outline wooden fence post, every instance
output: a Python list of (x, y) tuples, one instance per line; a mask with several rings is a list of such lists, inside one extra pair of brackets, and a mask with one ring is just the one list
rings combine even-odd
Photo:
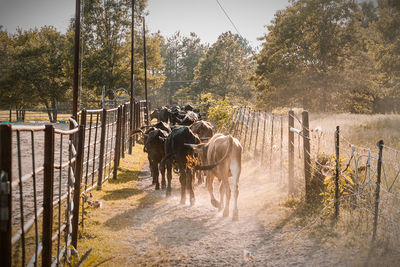
[(288, 192), (289, 196), (293, 194), (294, 194), (294, 134), (291, 130), (294, 126), (294, 112), (295, 111), (291, 110), (289, 111), (288, 122), (288, 150)]
[(280, 142), (280, 175), (281, 173), (280, 178), (281, 182), (283, 179), (283, 115), (281, 115), (280, 120), (280, 137), (281, 135)]
[[(85, 130), (86, 132), (85, 121), (79, 125), (78, 138), (77, 156), (76, 160), (75, 181), (74, 186), (73, 205), (72, 232), (72, 245), (77, 249), (78, 234), (79, 222), (79, 216), (81, 191), (81, 185), (83, 170), (84, 155), (85, 145)], [(82, 112), (82, 117), (86, 122), (86, 111), (85, 108)], [(89, 168), (88, 164), (85, 168)]]
[(233, 130), (235, 126), (236, 123), (235, 120), (236, 115), (237, 117), (238, 109), (234, 109), (232, 115), (232, 124), (229, 130), (229, 134), (233, 135)]
[(374, 218), (372, 242), (374, 242), (376, 238), (377, 229), (378, 223), (379, 203), (380, 199), (380, 187), (381, 181), (382, 161), (383, 151), (384, 141), (380, 140), (377, 145), (379, 149), (379, 156), (377, 166), (377, 179), (376, 183), (375, 200)]
[(243, 128), (245, 117), (247, 111), (247, 107), (244, 107), (243, 116), (241, 123), (239, 138), (241, 141), (242, 137), (242, 134)]
[(243, 150), (247, 149), (246, 148), (247, 135), (249, 127), (249, 122), (251, 115), (250, 116), (251, 112), (251, 109), (249, 109), (247, 123), (246, 121), (246, 126), (245, 137), (243, 145)]
[(107, 120), (107, 110), (105, 109), (103, 109), (102, 114), (101, 134), (100, 141), (100, 147), (99, 164), (98, 181), (97, 186), (97, 190), (101, 190), (102, 186), (103, 175), (104, 169), (104, 155), (106, 134)]
[(239, 126), (239, 125), (241, 122), (243, 114), (243, 108), (242, 106), (239, 110), (238, 114), (237, 121), (233, 130), (233, 136), (236, 137), (237, 137), (236, 132), (237, 134), (237, 130)]
[(256, 158), (257, 154), (257, 147), (258, 137), (259, 127), (260, 111), (258, 111), (257, 114), (257, 119), (256, 134), (255, 139), (254, 154), (254, 158)]
[(309, 122), (309, 118), (308, 111), (304, 110), (302, 113), (302, 126), (303, 146), (304, 164), (305, 186), (305, 195), (306, 201), (307, 203), (311, 203), (311, 190), (310, 186), (311, 180), (311, 163), (310, 152), (311, 154), (310, 147), (310, 141)]
[[(140, 127), (140, 102), (138, 101), (134, 104), (136, 105), (135, 114), (135, 129), (141, 128)], [(138, 135), (135, 135), (135, 140), (138, 141)]]
[[(137, 103), (137, 108), (136, 106), (137, 110), (136, 114), (137, 118), (136, 125), (136, 129), (141, 127), (141, 104), (139, 100)], [(136, 142), (138, 139), (138, 135), (136, 135)]]
[(264, 122), (263, 131), (262, 148), (260, 157), (260, 161), (262, 164), (264, 157), (265, 141), (266, 130), (267, 116), (266, 112), (264, 110), (263, 114)]
[(43, 218), (42, 241), (43, 245), (42, 258), (42, 266), (45, 267), (51, 266), (52, 260), (52, 241), (53, 219), (53, 194), (54, 172), (54, 125), (45, 125), (45, 135), (44, 142), (45, 140), (44, 161), (44, 170), (43, 193)]
[(3, 124), (5, 125), (0, 125), (0, 252), (0, 262), (6, 267), (10, 267), (12, 262), (12, 244), (11, 240), (12, 234), (12, 192), (11, 188), (12, 178), (12, 129), (10, 125)]
[(122, 112), (123, 108), (120, 106), (118, 107), (117, 116), (117, 122), (116, 137), (114, 153), (114, 164), (113, 175), (113, 179), (117, 179), (117, 170), (119, 166), (121, 150), (121, 129), (123, 124), (122, 123)]
[(251, 147), (253, 135), (254, 124), (256, 111), (253, 111), (252, 114), (252, 120), (250, 133), (249, 144), (249, 152), (251, 152)]
[(129, 104), (129, 113), (130, 111), (129, 118), (129, 136), (129, 141), (128, 146), (129, 144), (128, 152), (131, 156), (132, 152), (132, 148), (134, 144), (134, 139), (131, 135), (130, 137), (132, 131), (134, 130), (134, 116), (133, 118), (134, 108), (133, 110), (134, 105), (133, 100), (132, 102), (133, 97), (131, 97), (131, 100)]
[(335, 138), (335, 145), (336, 163), (335, 182), (335, 191), (334, 210), (334, 219), (337, 220), (339, 215), (339, 185), (340, 167), (340, 152), (339, 147), (340, 143), (340, 127), (338, 126), (336, 127)]
[(122, 112), (121, 129), (121, 146), (120, 144), (121, 150), (121, 157), (124, 158), (125, 158), (125, 149), (126, 143), (125, 145), (126, 131), (126, 127), (127, 111), (128, 109), (125, 103), (122, 107)]
[(272, 114), (271, 121), (271, 138), (270, 142), (271, 140), (270, 147), (270, 155), (269, 168), (271, 173), (272, 173), (272, 169), (273, 153), (274, 136), (274, 120), (275, 116), (276, 115)]
[[(132, 123), (133, 123), (132, 129), (134, 130), (137, 129), (136, 120), (136, 101), (132, 103), (133, 107), (132, 109), (133, 111), (133, 119)], [(135, 146), (136, 138), (136, 136), (131, 136), (132, 140), (132, 146)], [(132, 131), (130, 131), (129, 135), (133, 134), (132, 133)]]

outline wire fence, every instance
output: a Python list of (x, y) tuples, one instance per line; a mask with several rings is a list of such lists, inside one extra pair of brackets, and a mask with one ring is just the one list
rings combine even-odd
[(130, 150), (135, 141), (130, 134), (131, 130), (141, 127), (145, 123), (147, 104), (137, 100), (132, 106), (128, 103), (116, 108), (91, 110), (83, 110), (79, 112), (78, 120), (69, 119), (70, 124), (52, 124), (36, 126), (13, 124), (0, 124), (0, 237), (1, 252), (0, 261), (3, 266), (62, 266), (71, 253), (69, 245), (77, 246), (78, 238), (78, 225), (83, 231), (88, 192), (94, 188), (101, 189), (102, 184), (112, 177), (116, 180), (120, 157)]
[(395, 246), (400, 238), (400, 151), (383, 144), (383, 141), (378, 142), (378, 150), (359, 146), (350, 142), (340, 132), (339, 125), (334, 135), (326, 134), (319, 126), (312, 130), (309, 126), (308, 111), (303, 111), (300, 117), (291, 111), (286, 115), (269, 114), (244, 107), (240, 107), (233, 112), (233, 122), (230, 133), (240, 141), (244, 149), (245, 156), (263, 166), (270, 177), (288, 187), (288, 195), (304, 194), (306, 203), (311, 203), (317, 199), (324, 202), (326, 207), (332, 207), (334, 214), (334, 219), (339, 219), (341, 211), (349, 214), (352, 221), (350, 226), (371, 237), (372, 241), (380, 240)]
[(287, 123), (287, 119), (285, 116), (277, 114), (269, 114), (266, 112), (252, 110), (246, 107), (240, 107), (242, 108), (235, 109), (233, 115), (233, 123), (229, 132), (241, 142), (245, 156), (257, 162), (266, 166), (266, 171), (277, 181), (285, 182), (282, 170), (287, 170), (287, 152), (287, 131), (284, 130)]

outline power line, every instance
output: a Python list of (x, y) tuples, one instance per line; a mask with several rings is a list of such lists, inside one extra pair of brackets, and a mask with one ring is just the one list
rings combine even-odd
[(218, 0), (216, 0), (216, 1), (224, 13), (231, 23), (232, 25), (235, 29), (241, 38), (243, 39), (242, 35), (241, 34), (231, 19), (225, 10), (219, 2)]

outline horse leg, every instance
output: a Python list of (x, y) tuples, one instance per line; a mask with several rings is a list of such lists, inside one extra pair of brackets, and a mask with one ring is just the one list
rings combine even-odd
[(194, 190), (193, 191), (195, 176), (194, 178), (194, 173), (191, 169), (187, 168), (186, 176), (187, 190), (189, 191), (190, 197), (190, 204), (192, 207), (195, 203), (195, 199)]
[(206, 185), (208, 189), (210, 195), (211, 201), (211, 203), (214, 207), (219, 209), (220, 208), (220, 204), (215, 198), (213, 192), (213, 183), (214, 177), (210, 172), (207, 176), (206, 181)]
[[(233, 179), (233, 197), (234, 205), (232, 219), (234, 221), (238, 221), (239, 219), (239, 217), (237, 205), (237, 201), (239, 193), (238, 187), (240, 174), (241, 172), (241, 168), (240, 164), (236, 164), (233, 162), (230, 167)], [(242, 158), (239, 158), (239, 163), (241, 159)]]
[(171, 162), (167, 162), (167, 177), (168, 183), (166, 195), (168, 196), (166, 197), (171, 196), (171, 192), (172, 190), (171, 186), (172, 174), (172, 166)]
[(153, 162), (153, 176), (156, 184), (156, 188), (154, 189), (159, 190), (160, 188), (159, 177), (159, 173), (158, 164), (155, 162)]
[(156, 183), (154, 174), (153, 165), (154, 164), (152, 159), (148, 158), (149, 162), (151, 175), (152, 179), (152, 185), (155, 185)]
[(180, 202), (183, 206), (186, 202), (186, 179), (185, 166), (183, 164), (179, 164), (180, 179), (181, 189), (181, 200)]
[(162, 189), (165, 189), (166, 187), (165, 171), (165, 164), (162, 169), (161, 167), (161, 163), (160, 166), (161, 178), (162, 182), (161, 183)]
[(159, 168), (161, 175), (162, 185), (162, 189), (165, 189), (166, 187), (165, 171), (165, 163), (164, 165), (160, 164), (159, 167)]
[(218, 209), (218, 211), (221, 211), (224, 207), (224, 203), (225, 191), (225, 187), (223, 181), (222, 183), (221, 181), (219, 190), (220, 194), (220, 205)]
[(224, 185), (225, 189), (226, 201), (225, 208), (223, 214), (224, 218), (225, 217), (229, 216), (229, 210), (231, 194), (231, 191), (228, 179), (228, 177), (226, 177), (226, 178), (222, 180), (222, 182)]

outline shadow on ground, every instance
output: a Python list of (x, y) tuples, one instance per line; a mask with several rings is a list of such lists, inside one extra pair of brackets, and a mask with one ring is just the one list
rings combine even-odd
[[(116, 215), (106, 221), (104, 225), (116, 231), (117, 231), (126, 227), (135, 226), (135, 227), (147, 222), (155, 216), (159, 216), (165, 213), (171, 212), (168, 210), (162, 210), (163, 205), (153, 208), (150, 207), (164, 199), (160, 196), (155, 194), (149, 194), (141, 190), (135, 189), (131, 189), (138, 192), (136, 193), (139, 194), (144, 193), (145, 195), (139, 199), (135, 201), (134, 207)], [(111, 193), (110, 198), (115, 197), (115, 193)], [(149, 208), (151, 210), (149, 213)]]
[(121, 184), (139, 180), (139, 175), (143, 172), (139, 171), (133, 171), (125, 169), (119, 168), (118, 171), (119, 171), (117, 179), (110, 179), (107, 181), (111, 184)]
[(109, 190), (105, 191), (106, 194), (102, 197), (105, 201), (119, 200), (128, 198), (134, 195), (136, 195), (142, 193), (142, 191), (138, 189), (134, 188), (121, 188), (123, 189)]
[(204, 238), (204, 237), (209, 235), (213, 230), (215, 223), (210, 225), (210, 220), (215, 216), (212, 214), (208, 214), (189, 218), (185, 217), (181, 217), (175, 218), (160, 225), (155, 228), (155, 233), (158, 237), (158, 241), (162, 244), (169, 247), (179, 247), (183, 245), (189, 245)]

